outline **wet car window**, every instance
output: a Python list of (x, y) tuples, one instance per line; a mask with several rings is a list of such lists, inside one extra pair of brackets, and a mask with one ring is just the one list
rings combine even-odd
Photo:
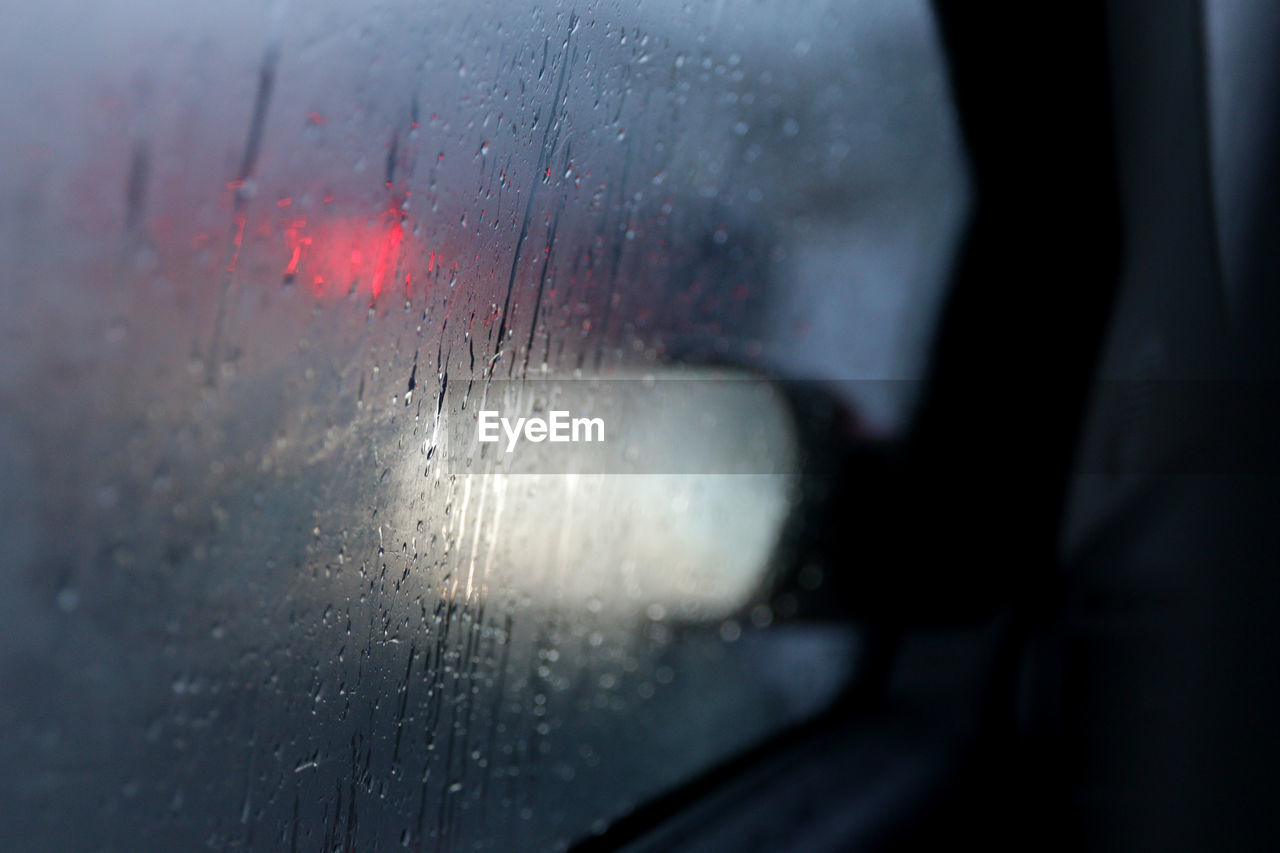
[[(730, 363), (811, 379), (858, 379), (855, 404), (877, 431), (900, 427), (911, 393), (915, 378), (966, 203), (965, 175), (934, 26), (924, 2), (718, 3), (171, 3), (54, 1), (10, 7), (0, 39), (0, 254), (0, 535), (3, 539), (0, 660), (0, 827), (11, 849), (551, 849), (598, 830), (640, 802), (823, 706), (856, 666), (856, 639), (841, 627), (793, 623), (761, 594), (771, 546), (795, 496), (782, 450), (752, 450), (768, 464), (735, 471), (732, 442), (724, 461), (684, 467), (641, 454), (627, 473), (569, 462), (512, 474), (497, 450), (459, 455), (456, 445), (482, 399), (515, 399), (536, 411), (548, 382), (663, 382), (667, 372)], [(632, 431), (675, 447), (706, 431), (692, 410)], [(709, 414), (754, 423), (761, 409), (729, 394)]]

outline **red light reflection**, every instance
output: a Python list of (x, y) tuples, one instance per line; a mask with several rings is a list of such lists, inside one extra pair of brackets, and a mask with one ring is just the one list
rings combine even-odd
[(356, 216), (311, 218), (301, 217), (290, 219), (283, 229), (289, 257), (282, 273), (286, 281), (306, 280), (315, 296), (322, 298), (337, 298), (360, 292), (369, 294), (371, 300), (377, 300), (387, 283), (403, 275), (407, 291), (410, 280), (408, 273), (400, 269), (406, 259), (405, 232), (406, 215), (399, 203), (395, 203), (374, 218)]

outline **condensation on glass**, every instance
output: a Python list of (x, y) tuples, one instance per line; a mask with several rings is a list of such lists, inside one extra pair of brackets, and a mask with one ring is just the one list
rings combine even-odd
[[(459, 405), (447, 389), (503, 381), (645, 374), (682, 361), (738, 361), (810, 378), (911, 378), (963, 210), (966, 190), (936, 37), (923, 2), (781, 3), (284, 3), (49, 0), (9, 6), (0, 37), (0, 554), (0, 838), (8, 849), (550, 849), (599, 830), (632, 806), (821, 706), (849, 671), (853, 643), (843, 631), (792, 624), (752, 598), (760, 590), (723, 566), (755, 565), (791, 500), (783, 482), (698, 478), (500, 477), (443, 466), (439, 443)], [(904, 384), (857, 402), (888, 429), (901, 420)]]

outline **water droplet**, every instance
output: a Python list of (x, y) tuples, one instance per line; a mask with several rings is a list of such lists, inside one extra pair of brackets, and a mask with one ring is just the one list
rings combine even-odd
[(56, 601), (59, 608), (64, 612), (69, 613), (76, 610), (80, 602), (80, 595), (76, 589), (69, 587), (65, 587), (57, 592)]

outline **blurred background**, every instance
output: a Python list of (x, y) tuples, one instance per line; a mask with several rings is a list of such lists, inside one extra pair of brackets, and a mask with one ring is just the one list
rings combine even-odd
[[(975, 114), (1017, 124), (1057, 109), (1015, 63), (1002, 67), (982, 104), (955, 95), (955, 5), (919, 0), (640, 2), (199, 2), (6, 2), (0, 36), (0, 832), (5, 850), (554, 850), (606, 833), (627, 813), (829, 708), (868, 667), (877, 600), (812, 617), (812, 601), (850, 596), (831, 572), (964, 574), (1020, 540), (1020, 520), (975, 484), (952, 515), (990, 550), (953, 549), (924, 497), (908, 488), (892, 541), (921, 540), (886, 560), (870, 515), (825, 515), (821, 561), (787, 538), (814, 505), (805, 425), (783, 400), (711, 394), (695, 407), (596, 399), (633, 431), (610, 459), (630, 474), (563, 467), (511, 475), (496, 458), (448, 447), (489, 394), (537, 411), (556, 384), (781, 378), (823, 390), (863, 442), (912, 446), (914, 417), (947, 350), (934, 339), (982, 212), (1019, 195), (991, 193), (991, 155), (973, 156)], [(1273, 732), (1276, 473), (1220, 449), (1271, 444), (1254, 411), (1275, 376), (1276, 64), (1280, 12), (1240, 0), (1104, 3), (1110, 128), (1122, 249), (1099, 318), (1102, 346), (1064, 497), (1048, 604), (1014, 645), (1022, 727), (1052, 746), (1027, 776), (1002, 776), (979, 820), (1000, 814), (1001, 785), (1042, 784), (1055, 805), (1046, 840), (1106, 849), (1236, 847), (1267, 840), (1280, 741)], [(873, 759), (832, 749), (869, 790), (901, 756), (935, 767), (915, 789), (935, 791), (981, 756), (987, 682), (1022, 611), (1015, 592), (997, 608), (899, 642), (888, 693), (927, 716), (929, 733)], [(1025, 239), (1036, 227), (1105, 220), (1061, 195), (1078, 126), (1065, 103), (1059, 148), (1019, 152), (1022, 225), (995, 240), (1017, 286), (996, 306), (1018, 334), (988, 341), (1016, 399), (1027, 375), (1057, 381), (1016, 343), (1072, 337), (1072, 321), (1036, 300), (1073, 301), (1073, 265), (1106, 253), (1067, 226), (1049, 252)], [(972, 12), (967, 44), (1071, 55), (1057, 5), (1040, 13)], [(867, 821), (933, 811), (835, 790), (816, 805)], [(706, 413), (723, 423), (766, 424), (748, 473), (731, 473), (747, 441), (706, 442)], [(1011, 447), (1034, 446), (1035, 430), (1018, 432), (978, 395), (965, 421)], [(1206, 387), (1223, 389), (1249, 416), (1225, 415)], [(848, 826), (827, 849), (872, 845)], [(785, 836), (807, 819), (782, 810), (773, 829)], [(819, 472), (861, 489), (850, 468)]]

